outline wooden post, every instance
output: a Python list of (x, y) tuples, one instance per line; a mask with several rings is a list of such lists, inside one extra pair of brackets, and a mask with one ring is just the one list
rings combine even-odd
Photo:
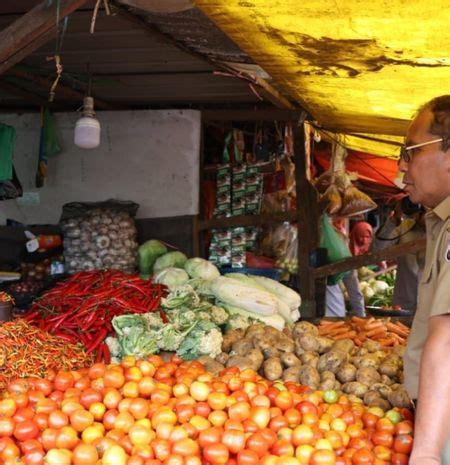
[(310, 257), (317, 247), (318, 237), (318, 218), (317, 195), (315, 190), (307, 178), (307, 163), (305, 149), (305, 140), (303, 120), (293, 122), (294, 142), (294, 152), (297, 200), (298, 242), (298, 261), (299, 265), (298, 278), (298, 286), (302, 299), (301, 313), (303, 318), (310, 318), (316, 316), (315, 285), (315, 280), (310, 262)]

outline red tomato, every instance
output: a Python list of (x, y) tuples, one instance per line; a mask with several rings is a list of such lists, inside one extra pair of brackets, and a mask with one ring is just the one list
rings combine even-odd
[(14, 437), (20, 441), (24, 441), (28, 439), (34, 439), (39, 435), (40, 431), (38, 425), (34, 421), (30, 420), (26, 420), (16, 424), (13, 433)]
[(93, 465), (97, 463), (99, 457), (97, 449), (94, 445), (90, 444), (80, 443), (74, 448), (73, 453), (72, 462), (73, 460), (73, 465)]
[(205, 430), (201, 431), (198, 438), (198, 442), (200, 446), (201, 447), (205, 447), (208, 445), (220, 443), (223, 431), (222, 428), (216, 427), (212, 427)]
[(335, 452), (327, 449), (318, 449), (320, 450), (315, 450), (311, 455), (309, 463), (311, 465), (335, 465), (336, 461), (336, 457)]
[(251, 450), (245, 449), (244, 449), (237, 454), (237, 465), (257, 465), (259, 462), (260, 458), (256, 452)]
[(203, 448), (203, 455), (206, 460), (212, 464), (217, 465), (227, 464), (229, 460), (229, 452), (226, 446), (222, 444), (218, 443), (219, 444), (210, 444)]
[(408, 465), (409, 460), (409, 456), (405, 454), (396, 452), (395, 451), (392, 455), (391, 460), (391, 465)]
[(263, 434), (259, 432), (255, 432), (248, 437), (246, 443), (246, 448), (254, 451), (261, 457), (267, 454), (269, 448), (269, 444)]
[(405, 420), (400, 422), (395, 425), (395, 433), (398, 434), (408, 434), (413, 435), (413, 425), (412, 421), (408, 420)]
[(303, 414), (308, 413), (312, 413), (318, 415), (319, 411), (316, 405), (315, 405), (311, 402), (305, 400), (300, 402), (296, 405), (296, 408)]
[(407, 434), (400, 434), (395, 437), (395, 439), (393, 443), (393, 450), (396, 452), (404, 454), (410, 454), (412, 449), (413, 442), (413, 438), (411, 435)]
[(386, 431), (376, 431), (372, 434), (371, 439), (371, 441), (376, 445), (380, 445), (391, 448), (394, 442), (394, 439), (392, 434)]
[(45, 452), (41, 449), (34, 449), (25, 453), (23, 458), (24, 462), (25, 465), (42, 465), (46, 462), (44, 462)]
[(36, 439), (29, 439), (22, 442), (21, 441), (20, 447), (21, 451), (25, 454), (35, 449), (39, 449), (42, 450), (43, 448), (42, 444)]
[(227, 447), (230, 452), (235, 454), (244, 449), (246, 440), (246, 434), (242, 431), (235, 429), (228, 429), (223, 432), (221, 442)]
[(373, 464), (375, 460), (375, 456), (373, 452), (366, 448), (362, 448), (357, 450), (356, 450), (352, 457), (352, 463), (355, 465), (371, 465)]
[(10, 397), (11, 398), (5, 398), (1, 400), (0, 401), (0, 417), (12, 417), (16, 411), (17, 407), (16, 402), (14, 398)]
[(54, 387), (56, 390), (65, 391), (68, 389), (73, 387), (75, 382), (73, 374), (71, 372), (59, 371), (56, 375), (54, 381)]
[(13, 435), (14, 430), (15, 426), (15, 422), (13, 418), (7, 417), (0, 417), (0, 437), (9, 437)]
[(279, 456), (286, 456), (293, 457), (295, 452), (295, 449), (291, 442), (285, 439), (279, 439), (271, 446), (271, 451), (274, 455)]

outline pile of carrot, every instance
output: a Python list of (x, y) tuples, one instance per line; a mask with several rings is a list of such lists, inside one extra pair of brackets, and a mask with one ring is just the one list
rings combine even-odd
[(22, 319), (16, 319), (11, 321), (0, 324), (0, 389), (4, 388), (10, 380), (19, 377), (45, 377), (52, 371), (71, 370), (89, 366), (93, 363), (93, 354), (87, 354), (84, 348), (81, 344), (70, 343), (61, 338), (51, 335), (45, 331), (33, 326)]
[(366, 339), (377, 340), (382, 346), (387, 348), (401, 344), (405, 344), (410, 332), (410, 328), (399, 321), (392, 321), (390, 317), (377, 319), (372, 317), (368, 318), (361, 318), (355, 316), (348, 320), (333, 321), (327, 320), (321, 320), (318, 326), (319, 334), (337, 340), (349, 338), (353, 340), (357, 346), (362, 345)]

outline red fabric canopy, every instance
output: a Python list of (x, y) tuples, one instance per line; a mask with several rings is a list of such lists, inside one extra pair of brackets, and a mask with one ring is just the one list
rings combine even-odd
[[(348, 155), (345, 161), (346, 168), (348, 172), (357, 172), (360, 181), (366, 181), (398, 190), (394, 182), (398, 172), (398, 164), (396, 160), (377, 156), (361, 152), (349, 150)], [(314, 158), (324, 170), (328, 169), (330, 165), (331, 150), (322, 149), (313, 151)]]

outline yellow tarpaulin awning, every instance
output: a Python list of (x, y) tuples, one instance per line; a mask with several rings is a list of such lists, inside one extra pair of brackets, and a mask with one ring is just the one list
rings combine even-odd
[[(295, 100), (311, 113), (324, 128), (338, 133), (372, 135), (383, 140), (390, 134), (398, 144), (405, 132), (409, 121), (418, 107), (433, 97), (450, 93), (450, 0), (437, 0), (425, 3), (421, 0), (332, 0), (312, 0), (305, 2), (294, 0), (194, 0), (196, 5), (226, 33)], [(365, 137), (354, 139), (353, 147), (390, 157), (399, 151), (395, 146), (385, 151), (376, 140)], [(358, 140), (364, 140), (364, 146), (358, 145)]]

